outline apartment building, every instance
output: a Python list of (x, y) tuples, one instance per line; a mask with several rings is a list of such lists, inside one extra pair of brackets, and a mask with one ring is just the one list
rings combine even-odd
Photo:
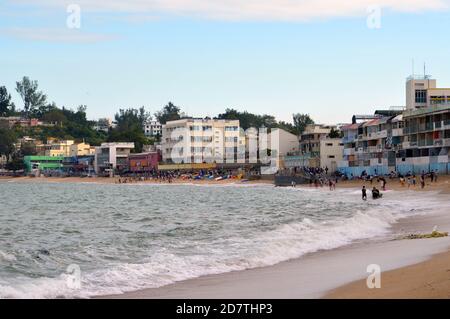
[(134, 143), (123, 142), (115, 143), (103, 143), (95, 149), (94, 166), (95, 172), (98, 174), (103, 174), (106, 172), (112, 173), (109, 175), (112, 175), (115, 170), (120, 170), (125, 169), (128, 165), (128, 158), (130, 154), (132, 149), (134, 149)]
[(402, 159), (401, 169), (404, 170), (419, 172), (437, 171), (443, 173), (448, 173), (449, 169), (450, 139), (450, 88), (438, 88), (436, 80), (427, 75), (423, 76), (410, 76), (407, 80), (406, 86), (407, 102), (407, 108), (403, 115), (405, 126), (403, 132), (404, 136), (403, 149), (399, 154)]
[(170, 121), (162, 126), (162, 157), (164, 162), (169, 163), (236, 163), (245, 161), (245, 134), (241, 132), (238, 120), (211, 119), (186, 118), (174, 121)]
[(332, 130), (337, 130), (337, 125), (313, 124), (309, 124), (311, 125), (307, 125), (304, 131), (300, 137), (300, 150), (302, 154), (307, 154), (317, 156), (319, 156), (320, 152), (320, 142), (322, 138), (327, 138)]
[(144, 124), (144, 134), (148, 137), (152, 137), (161, 136), (162, 134), (162, 125), (157, 121), (155, 121), (151, 120), (153, 121), (148, 121), (145, 123)]
[(403, 174), (409, 173), (418, 174), (431, 171), (448, 174), (449, 168), (450, 136), (450, 89), (436, 87), (436, 81), (429, 76), (410, 76), (406, 82), (406, 109), (398, 114), (377, 111), (374, 118), (360, 123), (353, 123), (342, 128), (344, 135), (343, 141), (344, 145), (343, 159), (339, 165), (339, 170), (348, 175), (358, 176), (364, 171), (370, 174), (386, 174), (392, 171), (396, 171)]
[(71, 147), (74, 143), (74, 141), (72, 140), (57, 140), (49, 139), (47, 142), (47, 149), (45, 152), (45, 156), (56, 157), (69, 157), (71, 153)]
[(70, 156), (72, 157), (83, 156), (94, 155), (95, 153), (95, 147), (90, 146), (90, 144), (86, 143), (83, 142), (83, 143), (72, 144), (70, 147)]

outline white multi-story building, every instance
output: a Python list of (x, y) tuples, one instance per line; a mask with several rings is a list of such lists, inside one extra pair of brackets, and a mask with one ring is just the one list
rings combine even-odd
[(241, 132), (238, 120), (211, 119), (201, 119), (187, 118), (174, 121), (170, 121), (162, 126), (162, 153), (163, 161), (169, 163), (237, 163), (245, 161), (245, 134)]
[(162, 134), (162, 125), (157, 121), (152, 120), (144, 123), (144, 134), (149, 137), (154, 137), (163, 135)]
[(97, 174), (103, 173), (108, 170), (112, 172), (116, 169), (122, 169), (128, 165), (128, 157), (134, 147), (134, 143), (123, 142), (117, 143), (102, 143), (100, 147), (96, 147), (95, 151), (94, 168)]

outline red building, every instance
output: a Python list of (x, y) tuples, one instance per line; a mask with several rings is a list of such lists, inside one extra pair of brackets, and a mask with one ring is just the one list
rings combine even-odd
[(151, 171), (158, 168), (158, 164), (162, 159), (161, 153), (158, 150), (153, 152), (149, 152), (133, 154), (130, 154), (128, 159), (129, 161), (129, 168), (131, 172), (140, 173), (150, 172)]

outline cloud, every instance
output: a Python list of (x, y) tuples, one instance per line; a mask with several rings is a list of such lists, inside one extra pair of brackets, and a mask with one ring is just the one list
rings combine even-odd
[(206, 19), (248, 21), (256, 20), (275, 21), (308, 21), (317, 19), (365, 15), (368, 7), (375, 5), (385, 9), (401, 12), (420, 12), (424, 11), (448, 9), (450, 4), (450, 0), (316, 0), (126, 0), (52, 0), (16, 0), (15, 3), (63, 7), (71, 3), (75, 3), (81, 6), (82, 10), (98, 12), (111, 12), (170, 15), (176, 15)]
[(78, 30), (74, 29), (60, 29), (38, 28), (7, 28), (3, 29), (0, 29), (0, 34), (7, 36), (28, 40), (51, 42), (83, 43), (94, 43), (112, 40), (116, 38), (116, 36), (101, 34), (88, 33), (84, 33)]

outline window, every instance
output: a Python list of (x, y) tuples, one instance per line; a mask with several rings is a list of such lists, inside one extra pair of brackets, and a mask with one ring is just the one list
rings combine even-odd
[(228, 142), (237, 142), (238, 140), (238, 138), (236, 137), (225, 137), (225, 141)]
[(331, 143), (326, 143), (326, 146), (333, 146), (333, 144)]
[(328, 158), (335, 158), (335, 156), (333, 155), (328, 155)]
[(426, 97), (427, 91), (425, 90), (416, 90), (415, 93), (415, 102), (418, 103), (426, 103), (427, 98)]

